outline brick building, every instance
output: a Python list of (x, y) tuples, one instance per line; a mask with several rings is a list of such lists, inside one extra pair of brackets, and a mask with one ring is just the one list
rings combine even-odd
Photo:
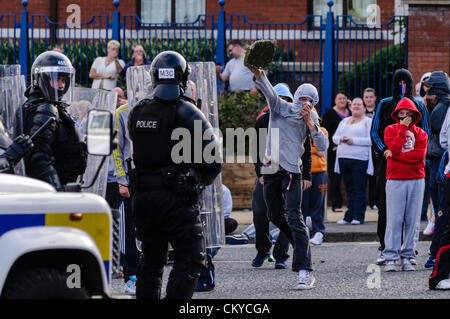
[[(434, 70), (445, 70), (448, 74), (450, 67), (450, 0), (336, 0), (333, 8), (335, 15), (342, 14), (352, 14), (356, 19), (358, 12), (363, 13), (361, 22), (365, 23), (364, 16), (364, 8), (371, 4), (379, 5), (380, 15), (379, 23), (386, 23), (395, 15), (408, 15), (408, 66), (412, 73), (415, 80), (419, 79), (422, 73)], [(297, 23), (304, 20), (307, 14), (325, 14), (326, 9), (326, 1), (312, 0), (285, 0), (281, 1), (265, 0), (226, 0), (224, 7), (226, 14), (245, 14), (248, 20), (253, 22), (272, 23)], [(178, 22), (204, 13), (214, 15), (216, 20), (220, 7), (218, 0), (121, 0), (119, 6), (120, 15), (138, 15), (145, 21), (163, 19), (155, 22)], [(112, 19), (112, 13), (115, 8), (112, 0), (28, 0), (27, 11), (31, 14), (46, 14), (51, 21), (65, 22), (72, 12), (68, 8), (70, 4), (79, 4), (81, 22), (88, 22), (94, 14), (107, 15)], [(23, 8), (20, 0), (0, 0), (1, 14), (16, 14), (18, 18)]]

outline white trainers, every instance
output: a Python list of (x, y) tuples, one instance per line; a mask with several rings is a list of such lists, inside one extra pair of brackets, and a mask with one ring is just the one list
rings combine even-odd
[(435, 222), (430, 219), (426, 227), (423, 232), (424, 235), (427, 236), (432, 236), (434, 233)]
[(336, 223), (339, 225), (346, 225), (351, 223), (349, 222), (344, 220), (340, 220)]
[(134, 276), (130, 276), (130, 278), (125, 284), (125, 292), (129, 294), (135, 295), (136, 293), (136, 276), (132, 275)]
[(403, 259), (402, 262), (402, 270), (405, 271), (414, 271), (416, 270), (414, 266), (411, 263), (409, 259)]
[(320, 245), (322, 244), (324, 235), (320, 232), (316, 232), (312, 239), (310, 241), (311, 244), (316, 245)]
[(360, 221), (356, 220), (352, 220), (351, 223), (353, 225), (359, 225), (362, 223)]
[(376, 261), (376, 265), (384, 265), (386, 264), (386, 260), (384, 256), (383, 252), (381, 252), (378, 259)]
[(443, 279), (445, 280), (441, 280), (437, 285), (435, 289), (440, 290), (450, 290), (450, 279)]
[(397, 270), (396, 263), (394, 260), (391, 260), (386, 262), (385, 271), (388, 272), (393, 272)]
[(300, 270), (299, 273), (299, 280), (298, 284), (297, 289), (304, 290), (312, 289), (314, 285), (315, 281), (315, 277), (313, 275), (311, 271), (305, 270)]

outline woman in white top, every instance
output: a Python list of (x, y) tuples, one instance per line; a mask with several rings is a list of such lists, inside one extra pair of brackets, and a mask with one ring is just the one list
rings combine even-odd
[(111, 90), (116, 87), (116, 79), (117, 77), (125, 66), (125, 64), (123, 60), (117, 58), (119, 52), (120, 44), (117, 40), (112, 40), (108, 42), (107, 49), (107, 57), (99, 57), (95, 59), (91, 68), (89, 75), (90, 78), (94, 79), (92, 84), (92, 88), (100, 89)]
[(343, 220), (338, 221), (338, 224), (360, 224), (364, 223), (365, 214), (367, 202), (366, 189), (366, 174), (373, 175), (373, 167), (371, 151), (371, 142), (370, 131), (372, 119), (365, 116), (365, 108), (361, 98), (354, 98), (350, 107), (353, 116), (342, 119), (335, 133), (332, 138), (337, 147), (335, 172), (343, 174), (342, 175), (347, 195), (347, 209)]

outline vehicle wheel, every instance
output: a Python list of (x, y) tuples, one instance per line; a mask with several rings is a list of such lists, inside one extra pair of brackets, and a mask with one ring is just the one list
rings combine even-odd
[(79, 288), (69, 288), (66, 283), (68, 275), (59, 270), (51, 268), (37, 268), (22, 272), (10, 279), (9, 279), (3, 296), (7, 299), (85, 299), (89, 298), (87, 291), (83, 287)]

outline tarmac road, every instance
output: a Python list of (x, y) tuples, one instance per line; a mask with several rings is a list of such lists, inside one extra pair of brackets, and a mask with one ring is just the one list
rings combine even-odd
[[(320, 246), (312, 246), (312, 254), (314, 274), (316, 278), (316, 284), (312, 290), (304, 291), (296, 290), (297, 278), (298, 274), (290, 270), (291, 258), (288, 262), (289, 269), (284, 270), (275, 270), (273, 263), (267, 262), (260, 268), (254, 268), (250, 264), (256, 253), (253, 244), (241, 245), (227, 245), (222, 247), (214, 259), (216, 278), (216, 289), (210, 292), (195, 293), (193, 299), (322, 299), (450, 299), (450, 291), (432, 291), (428, 289), (428, 277), (431, 273), (431, 269), (425, 269), (423, 266), (428, 257), (429, 241), (420, 241), (418, 247), (417, 270), (413, 272), (405, 272), (401, 271), (386, 273), (383, 268), (374, 264), (378, 254), (378, 242), (338, 242), (324, 243)], [(117, 298), (134, 298), (123, 293), (123, 282), (119, 279), (113, 279), (113, 296)], [(163, 286), (165, 286), (171, 266), (166, 266)]]

